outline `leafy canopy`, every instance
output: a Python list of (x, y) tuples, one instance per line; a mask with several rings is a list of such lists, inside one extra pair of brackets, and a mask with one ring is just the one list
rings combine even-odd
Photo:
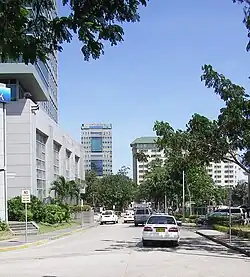
[(231, 161), (238, 165), (247, 172), (250, 172), (250, 99), (244, 88), (233, 83), (222, 74), (217, 73), (210, 65), (204, 65), (201, 80), (204, 81), (206, 87), (213, 89), (215, 94), (219, 95), (226, 105), (220, 109), (219, 117), (215, 120), (211, 120), (206, 117), (199, 114), (194, 114), (188, 123), (186, 130), (174, 130), (167, 122), (156, 122), (154, 128), (158, 137), (158, 144), (161, 149), (180, 149), (184, 150), (187, 155), (189, 160), (197, 164), (205, 165), (213, 161), (217, 162), (222, 161)]
[(136, 22), (140, 20), (138, 12), (139, 6), (147, 6), (147, 0), (61, 0), (63, 5), (68, 8), (68, 14), (65, 16), (58, 16), (56, 12), (55, 0), (3, 0), (0, 4), (0, 38), (0, 60), (5, 61), (9, 59), (17, 61), (21, 58), (26, 63), (33, 63), (39, 59), (43, 61), (47, 59), (57, 51), (62, 51), (64, 42), (68, 43), (72, 41), (73, 35), (76, 35), (83, 46), (81, 50), (86, 61), (91, 58), (98, 59), (104, 52), (104, 42), (107, 41), (113, 46), (123, 41), (124, 32), (121, 24), (127, 22)]

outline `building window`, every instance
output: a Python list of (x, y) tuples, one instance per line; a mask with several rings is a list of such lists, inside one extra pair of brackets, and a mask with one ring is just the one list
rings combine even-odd
[(91, 140), (91, 152), (102, 152), (102, 138), (100, 137), (92, 137)]
[(54, 177), (55, 181), (59, 176), (60, 172), (60, 163), (59, 154), (61, 146), (56, 142), (54, 140), (53, 147), (53, 154), (54, 160), (53, 158), (54, 173)]
[(71, 152), (70, 151), (66, 149), (66, 179), (69, 179), (70, 177), (70, 162)]
[(97, 176), (103, 176), (103, 161), (101, 160), (91, 160), (91, 170), (96, 172)]
[(79, 162), (80, 158), (77, 156), (75, 156), (75, 180), (78, 181), (79, 181)]
[(37, 130), (36, 137), (36, 162), (37, 170), (36, 168), (37, 176), (37, 194), (38, 198), (42, 200), (42, 199), (46, 197), (46, 146), (47, 136), (46, 136), (38, 131)]

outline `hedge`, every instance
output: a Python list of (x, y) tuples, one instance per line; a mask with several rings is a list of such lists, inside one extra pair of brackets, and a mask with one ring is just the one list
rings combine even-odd
[[(250, 227), (242, 226), (233, 226), (231, 230), (231, 234), (236, 236), (245, 238), (250, 239)], [(214, 229), (219, 231), (222, 232), (229, 233), (229, 227), (225, 226), (217, 225), (213, 225)]]
[[(225, 226), (229, 226), (229, 216), (212, 216), (207, 218), (207, 224), (211, 226), (216, 225)], [(243, 223), (241, 216), (232, 216), (231, 223), (232, 221), (232, 225), (239, 225)]]

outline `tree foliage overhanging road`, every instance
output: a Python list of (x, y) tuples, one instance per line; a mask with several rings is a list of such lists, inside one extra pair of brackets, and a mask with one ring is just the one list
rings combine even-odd
[[(137, 22), (140, 20), (139, 11), (140, 6), (147, 6), (148, 0), (73, 0), (75, 1), (63, 0), (60, 1), (64, 8), (65, 14), (61, 16), (56, 14), (55, 0), (2, 0), (0, 4), (0, 38), (0, 59), (3, 61), (10, 59), (17, 61), (21, 59), (26, 63), (33, 63), (38, 59), (44, 61), (57, 51), (63, 51), (63, 43), (70, 43), (75, 34), (82, 44), (81, 50), (85, 60), (89, 61), (90, 58), (97, 59), (104, 53), (104, 42), (107, 41), (113, 46), (123, 41), (124, 31), (121, 24), (128, 22)], [(244, 18), (243, 22), (250, 34), (250, 3), (246, 0), (229, 0), (235, 3), (243, 4), (244, 10)], [(247, 46), (247, 52), (250, 48), (250, 42)]]
[(57, 51), (62, 51), (64, 42), (68, 43), (72, 41), (73, 35), (76, 35), (82, 44), (81, 50), (84, 56), (84, 59), (88, 61), (91, 57), (95, 59), (99, 58), (104, 52), (104, 41), (108, 41), (113, 46), (123, 41), (124, 32), (121, 25), (126, 22), (137, 22), (140, 18), (138, 12), (139, 6), (146, 6), (148, 0), (79, 0), (75, 1), (61, 0), (61, 2), (68, 14), (61, 16), (56, 14), (55, 0), (3, 0), (0, 4), (0, 38), (0, 57), (3, 62), (9, 59), (18, 60), (22, 58), (25, 63), (33, 63), (38, 59), (44, 61)]

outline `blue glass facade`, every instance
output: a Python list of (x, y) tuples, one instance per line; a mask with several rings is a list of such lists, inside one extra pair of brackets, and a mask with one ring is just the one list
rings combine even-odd
[(103, 176), (103, 161), (101, 160), (91, 160), (91, 170), (95, 172), (96, 172), (97, 176)]
[(102, 137), (92, 137), (91, 140), (91, 152), (102, 152)]

